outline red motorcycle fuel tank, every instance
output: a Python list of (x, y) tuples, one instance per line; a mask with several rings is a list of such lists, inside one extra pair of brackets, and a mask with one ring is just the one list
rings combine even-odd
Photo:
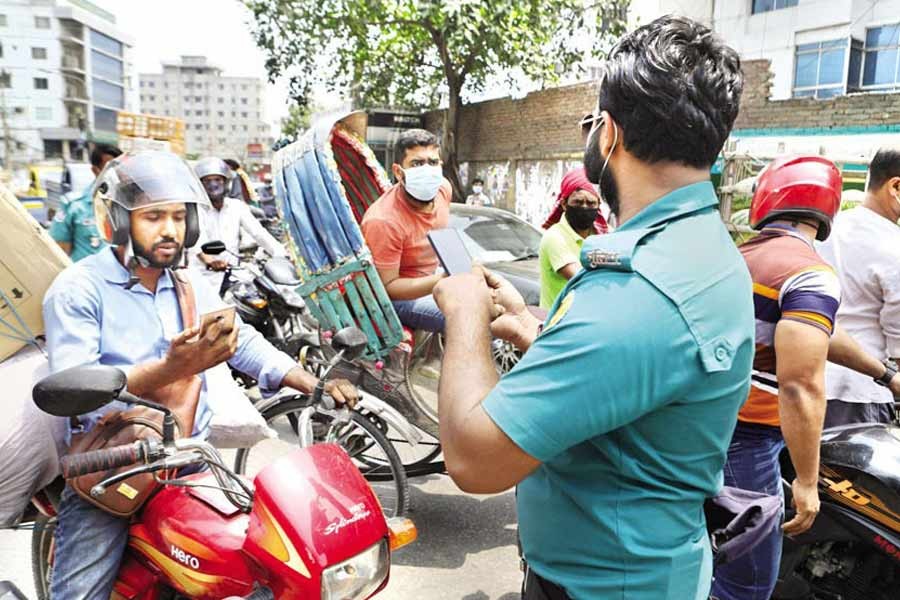
[[(230, 596), (243, 596), (251, 592), (261, 573), (242, 550), (250, 517), (236, 508), (218, 490), (164, 486), (144, 507), (137, 522), (130, 528), (129, 551), (140, 555), (161, 572), (164, 583), (194, 599), (219, 599)], [(181, 479), (217, 485), (214, 477), (209, 474), (196, 474)]]
[[(269, 586), (278, 599), (320, 598), (323, 572), (326, 568), (351, 558), (387, 539), (388, 531), (382, 510), (372, 490), (342, 448), (334, 444), (317, 444), (311, 447), (300, 449), (275, 461), (260, 472), (255, 479), (256, 493), (244, 550), (261, 563), (269, 575)], [(379, 589), (388, 583), (386, 576)]]

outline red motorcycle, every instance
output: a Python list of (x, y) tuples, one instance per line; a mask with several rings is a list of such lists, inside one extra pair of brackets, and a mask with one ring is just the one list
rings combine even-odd
[[(211, 599), (301, 599), (366, 600), (388, 585), (391, 551), (415, 540), (415, 527), (408, 519), (393, 519), (388, 523), (369, 485), (339, 445), (323, 444), (301, 449), (280, 458), (261, 471), (251, 484), (226, 467), (216, 448), (201, 440), (174, 438), (174, 419), (166, 408), (125, 392), (126, 376), (117, 368), (85, 365), (47, 376), (34, 389), (34, 400), (43, 411), (60, 416), (82, 415), (116, 400), (157, 409), (165, 413), (163, 440), (146, 441), (65, 457), (62, 470), (67, 477), (138, 465), (105, 479), (90, 490), (95, 497), (135, 474), (171, 472), (188, 466), (205, 464), (210, 471), (162, 481), (165, 485), (137, 512), (130, 529), (130, 537), (112, 598), (147, 600), (182, 598)], [(49, 574), (52, 562), (55, 509), (51, 491), (45, 489), (32, 500), (40, 512), (34, 526), (33, 559), (36, 588), (41, 599), (49, 597)], [(348, 359), (361, 350), (352, 334), (342, 347), (335, 337), (335, 341)]]

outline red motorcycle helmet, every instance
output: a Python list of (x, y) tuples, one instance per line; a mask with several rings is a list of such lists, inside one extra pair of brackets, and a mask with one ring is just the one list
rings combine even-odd
[(819, 156), (796, 156), (778, 158), (764, 168), (757, 178), (750, 208), (749, 221), (751, 228), (758, 230), (773, 220), (792, 217), (810, 217), (819, 223), (817, 239), (823, 241), (829, 236), (834, 216), (840, 210), (842, 186), (841, 172), (832, 161)]

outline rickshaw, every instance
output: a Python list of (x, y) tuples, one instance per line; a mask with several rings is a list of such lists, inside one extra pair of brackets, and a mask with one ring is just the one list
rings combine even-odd
[[(357, 410), (393, 444), (401, 444), (402, 474), (392, 468), (388, 451), (375, 456), (360, 453), (356, 461), (385, 467), (382, 471), (364, 472), (370, 481), (398, 482), (409, 477), (443, 472), (445, 468), (439, 457), (437, 398), (438, 380), (417, 365), (442, 354), (441, 336), (413, 331), (401, 324), (377, 272), (359, 226), (365, 212), (391, 185), (382, 166), (365, 142), (367, 113), (359, 111), (323, 116), (300, 140), (277, 151), (273, 161), (273, 183), (278, 211), (288, 235), (287, 244), (300, 282), (295, 291), (302, 297), (312, 318), (308, 324), (318, 332), (319, 343), (301, 348), (297, 359), (314, 374), (327, 365), (333, 354), (328, 341), (338, 330), (354, 326), (365, 332), (368, 343), (363, 355), (351, 363), (340, 363), (334, 371), (393, 408), (406, 422), (406, 427), (385, 414)], [(291, 430), (271, 423), (275, 418), (285, 416), (296, 429), (297, 416), (284, 412), (300, 410), (300, 405), (290, 408), (291, 399), (281, 395), (256, 403), (257, 408), (285, 440), (293, 436)], [(238, 452), (239, 472), (245, 468), (250, 452), (266, 455), (255, 447)], [(335, 418), (336, 412), (325, 410), (319, 417), (324, 420)], [(406, 503), (409, 493), (397, 490)]]

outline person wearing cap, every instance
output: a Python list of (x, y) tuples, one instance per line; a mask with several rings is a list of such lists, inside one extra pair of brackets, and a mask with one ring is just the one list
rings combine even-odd
[[(813, 242), (827, 240), (841, 201), (842, 175), (833, 162), (817, 155), (777, 158), (758, 175), (750, 208), (750, 224), (760, 235), (739, 247), (752, 277), (756, 327), (756, 347), (750, 393), (739, 413), (724, 470), (725, 485), (771, 495), (783, 494), (779, 457), (786, 444), (795, 474), (791, 486), (795, 515), (780, 527), (773, 527), (763, 541), (742, 557), (717, 569), (711, 595), (718, 600), (768, 600), (773, 592), (779, 570), (783, 534), (798, 535), (812, 527), (819, 510), (819, 450), (825, 411), (825, 367), (827, 359), (876, 376), (884, 374), (884, 365), (863, 351), (848, 334), (834, 325), (841, 298), (840, 284), (833, 268), (817, 253)], [(899, 377), (892, 384), (900, 385)]]
[[(129, 392), (146, 397), (182, 380), (198, 377), (203, 381), (189, 436), (206, 439), (212, 414), (207, 399), (207, 370), (223, 362), (257, 380), (264, 391), (274, 391), (285, 385), (311, 394), (318, 380), (238, 318), (230, 331), (215, 323), (201, 334), (199, 326), (184, 330), (175, 279), (193, 290), (196, 314), (205, 314), (226, 306), (204, 279), (187, 270), (173, 271), (181, 262), (183, 252), (196, 244), (200, 236), (199, 213), (210, 205), (206, 192), (186, 162), (172, 153), (155, 151), (125, 154), (109, 162), (92, 188), (99, 232), (110, 246), (59, 273), (42, 301), (50, 372), (91, 364), (114, 366), (127, 373)], [(54, 561), (50, 595), (55, 600), (109, 600), (128, 538), (129, 520), (105, 512), (82, 499), (67, 485), (58, 508)], [(107, 412), (124, 410), (122, 402), (115, 402), (78, 418), (69, 434), (90, 431)], [(347, 381), (327, 382), (325, 391), (339, 402), (354, 403), (358, 392)]]
[(580, 255), (583, 242), (589, 235), (608, 233), (608, 225), (600, 210), (601, 202), (596, 186), (588, 180), (583, 167), (579, 167), (568, 172), (563, 178), (553, 211), (542, 226), (546, 231), (542, 238), (539, 250), (539, 256), (541, 283), (540, 308), (549, 309), (567, 282), (581, 270)]

